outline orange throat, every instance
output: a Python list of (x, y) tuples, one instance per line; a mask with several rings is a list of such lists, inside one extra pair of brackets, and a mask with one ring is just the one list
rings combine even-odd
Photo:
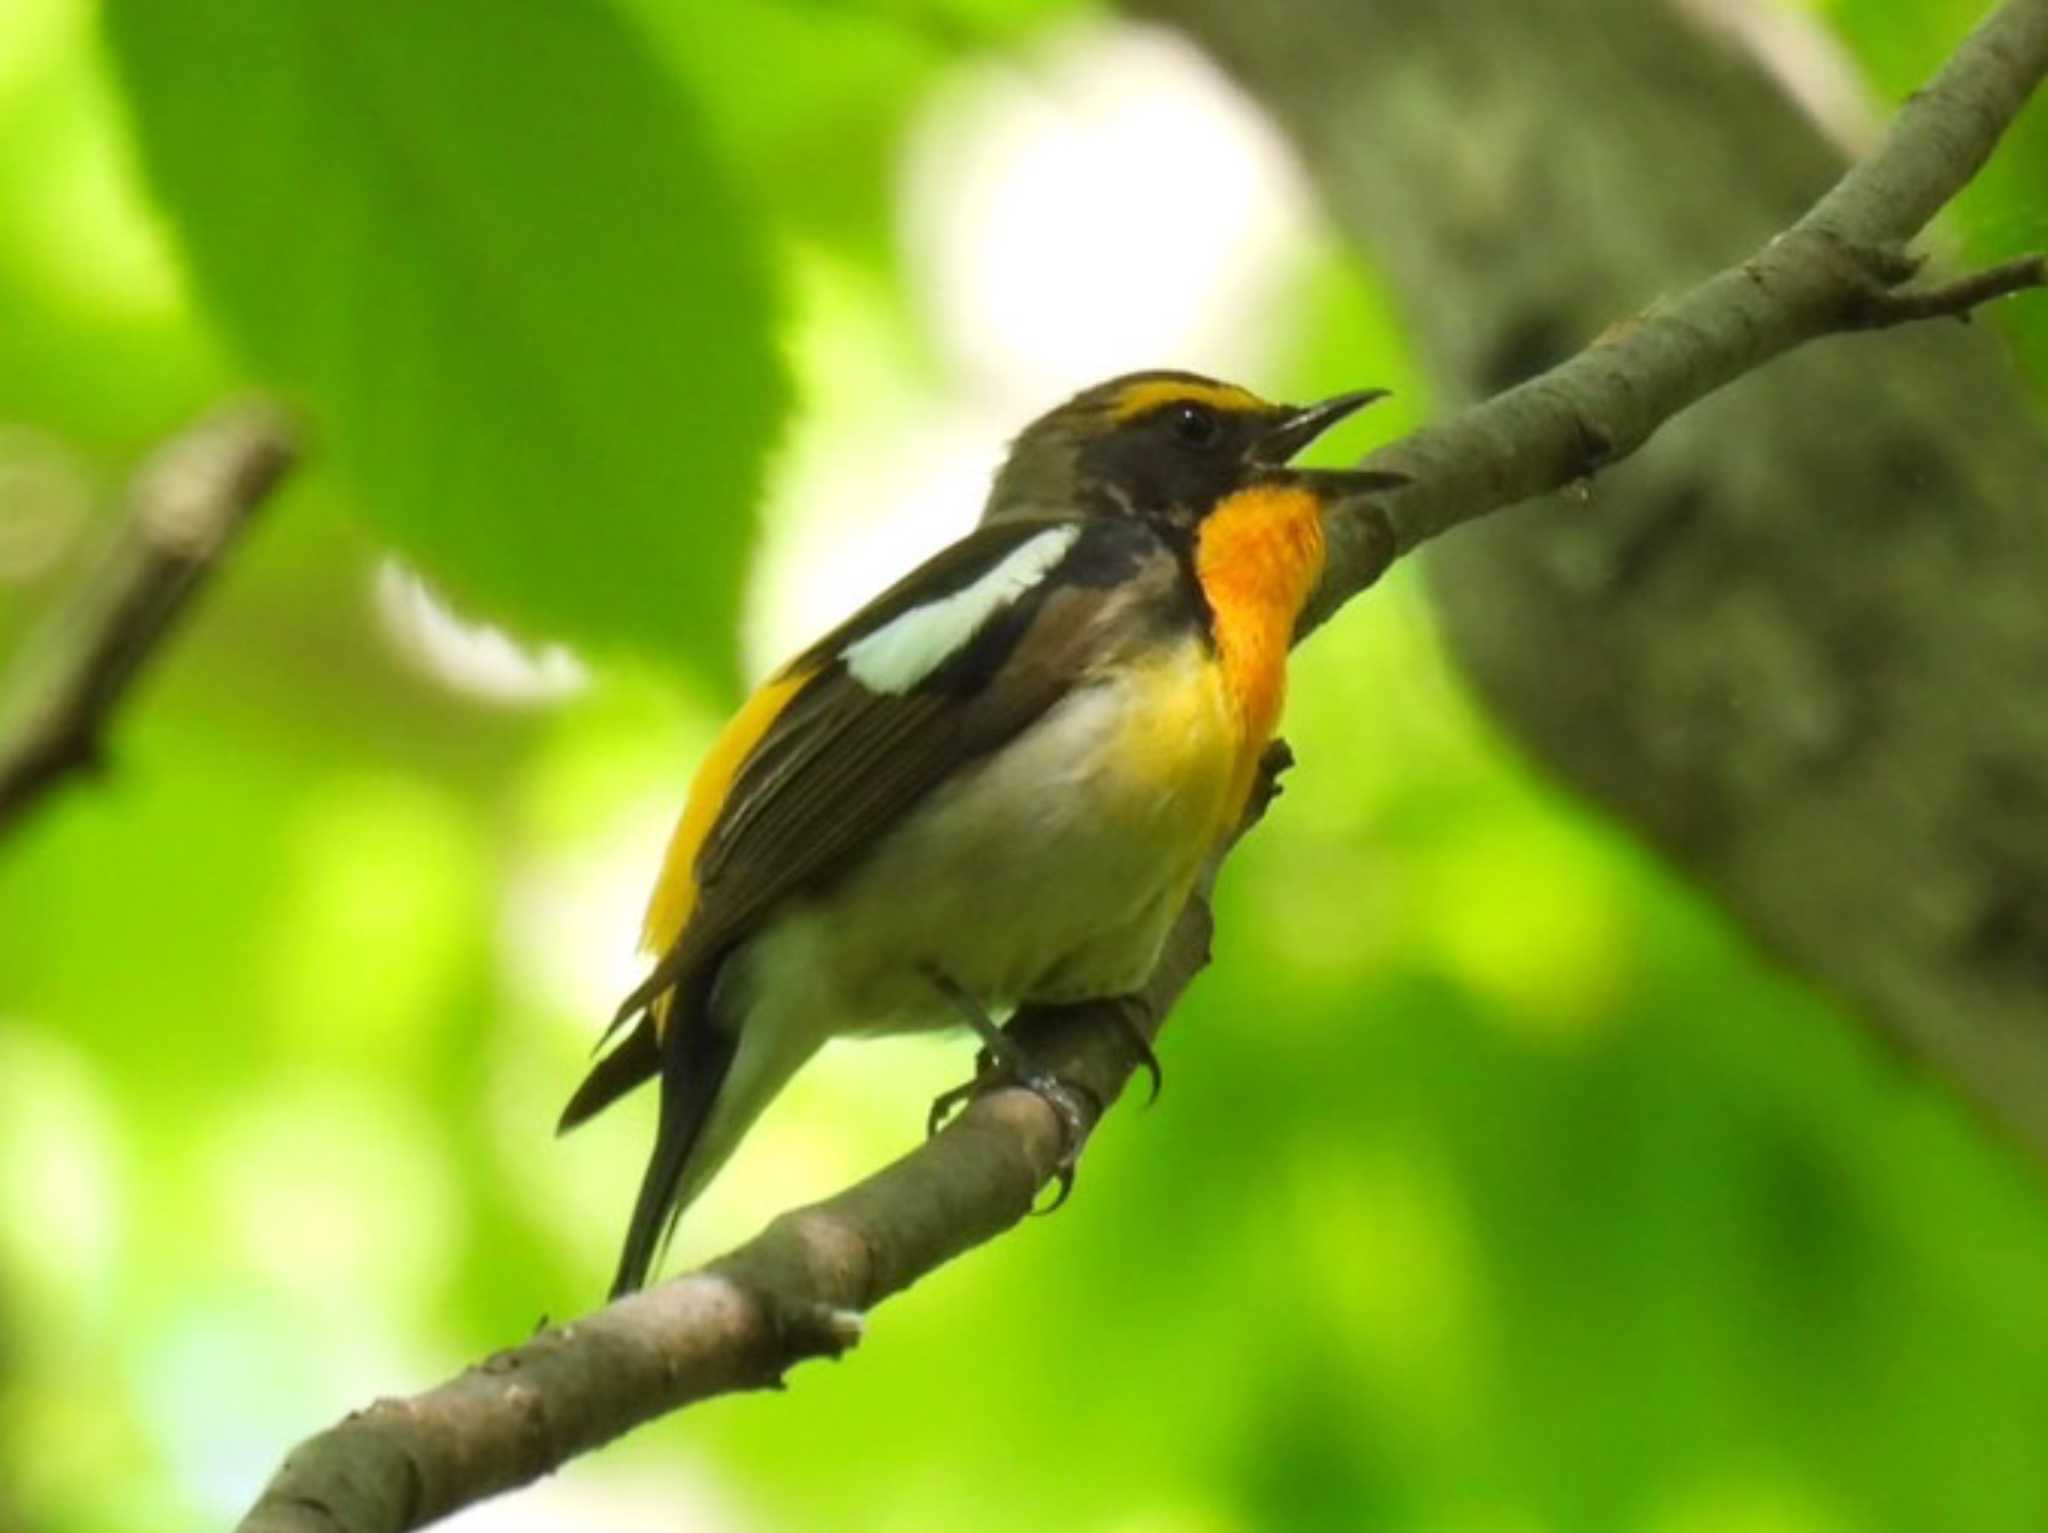
[(1322, 575), (1325, 553), (1318, 498), (1308, 489), (1283, 484), (1259, 486), (1230, 495), (1202, 522), (1195, 557), (1196, 574), (1212, 612), (1217, 655), (1241, 732), (1237, 805), (1249, 791), (1260, 757), (1278, 724), (1285, 701), (1287, 659), (1298, 617)]

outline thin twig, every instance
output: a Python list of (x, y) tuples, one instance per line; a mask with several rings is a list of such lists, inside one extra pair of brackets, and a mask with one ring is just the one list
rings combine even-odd
[[(1723, 386), (1806, 341), (1867, 327), (1873, 283), (1894, 284), (1915, 269), (1903, 250), (1981, 167), (2048, 68), (2048, 0), (2006, 0), (1961, 45), (1930, 83), (1906, 102), (1871, 155), (1851, 167), (1808, 213), (1753, 256), (1626, 323), (1610, 326), (1594, 344), (1547, 372), (1368, 456), (1367, 466), (1407, 473), (1410, 485), (1341, 510), (1330, 519), (1330, 566), (1302, 630), (1310, 631), (1417, 545), (1473, 519), (1583, 480), (1639, 449), (1666, 420)], [(2028, 265), (2021, 261), (1950, 285), (1966, 296), (1977, 283), (2001, 284)]]
[(118, 705), (255, 511), (289, 468), (295, 455), (294, 437), (278, 411), (250, 403), (226, 410), (195, 425), (157, 450), (135, 475), (127, 495), (128, 512), (113, 545), (44, 634), (30, 646), (11, 677), (7, 695), (15, 699), (7, 727), (0, 729), (0, 836), (18, 824), (26, 812), (67, 777), (98, 769), (104, 759), (104, 737)]
[[(1030, 1093), (999, 1090), (980, 1099), (934, 1139), (847, 1193), (776, 1219), (762, 1235), (717, 1263), (550, 1332), (413, 1399), (381, 1402), (295, 1449), (242, 1527), (250, 1533), (398, 1533), (538, 1476), (640, 1422), (713, 1393), (774, 1383), (794, 1361), (841, 1351), (854, 1335), (849, 1317), (1016, 1222), (1057, 1169), (1061, 1134), (1051, 1110)], [(1345, 508), (1331, 520), (1332, 563), (1314, 616), (1319, 621), (1422, 540), (1502, 506), (1566, 486), (1645, 441), (1658, 425), (1694, 400), (1805, 340), (1852, 329), (1889, 252), (1892, 286), (1908, 274), (1895, 255), (1977, 170), (2048, 66), (2048, 0), (2007, 0), (1901, 114), (1880, 147), (1772, 246), (1673, 302), (1612, 331), (1554, 371), (1373, 455), (1372, 465), (1406, 472), (1408, 487)], [(1018, 1017), (1038, 1056), (1106, 1104), (1114, 1100), (1140, 1057), (1115, 1002)], [(1148, 1040), (1207, 955), (1208, 905), (1200, 898), (1185, 911), (1148, 991), (1142, 1030)], [(1943, 313), (2024, 284), (2003, 273), (1952, 284)]]
[(2003, 263), (1957, 279), (1921, 288), (1876, 288), (1851, 310), (1851, 320), (1858, 328), (1877, 329), (1908, 322), (1945, 317), (1968, 321), (1976, 308), (1994, 300), (2048, 285), (2048, 255), (2036, 254)]

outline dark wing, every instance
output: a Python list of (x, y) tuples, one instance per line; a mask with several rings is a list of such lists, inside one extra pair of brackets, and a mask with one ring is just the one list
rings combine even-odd
[[(1130, 520), (1007, 522), (984, 526), (941, 553), (807, 652), (789, 670), (809, 676), (745, 758), (695, 859), (696, 904), (680, 937), (619, 1011), (622, 1020), (644, 1009), (685, 974), (726, 952), (782, 898), (831, 878), (937, 785), (964, 764), (999, 747), (1041, 716), (1127, 628), (1114, 614), (1138, 600), (1156, 601), (1178, 576), (1172, 557), (1149, 529)], [(1059, 561), (986, 616), (946, 657), (903, 691), (881, 691), (864, 684), (844, 658), (850, 645), (973, 584), (1034, 538), (1062, 526), (1078, 530)]]

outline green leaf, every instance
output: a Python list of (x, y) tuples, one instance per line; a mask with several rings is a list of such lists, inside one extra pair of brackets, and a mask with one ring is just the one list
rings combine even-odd
[(627, 27), (594, 0), (111, 0), (105, 13), (152, 184), (173, 218), (207, 305), (264, 376), (302, 398), (317, 420), (321, 450), (348, 476), (373, 521), (463, 605), (532, 633), (673, 655), (728, 670), (739, 580), (765, 448), (785, 400), (758, 231), (722, 178), (699, 125)]

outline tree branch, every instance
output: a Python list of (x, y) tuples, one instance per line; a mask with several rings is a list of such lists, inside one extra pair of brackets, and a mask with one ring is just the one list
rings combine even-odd
[(103, 762), (104, 737), (115, 710), (251, 516), (290, 467), (296, 452), (293, 434), (275, 409), (243, 404), (206, 419), (159, 448), (135, 475), (127, 495), (128, 513), (116, 541), (43, 636), (30, 645), (7, 690), (16, 700), (7, 728), (0, 729), (0, 836), (14, 827), (31, 807), (68, 777), (97, 769)]
[(2048, 0), (2007, 0), (1962, 45), (1930, 84), (1905, 104), (1874, 153), (1854, 167), (1803, 217), (1747, 260), (1608, 330), (1588, 348), (1553, 369), (1369, 456), (1366, 465), (1409, 474), (1411, 485), (1332, 519), (1330, 568), (1303, 630), (1312, 629), (1419, 544), (1481, 516), (1585, 478), (1635, 452), (1659, 426), (1691, 404), (1796, 346), (1819, 337), (1925, 317), (1963, 313), (1975, 304), (2044, 282), (2048, 272), (2038, 254), (1925, 292), (1895, 291), (1918, 267), (1903, 248), (1974, 175), (2048, 69)]
[[(721, 1393), (778, 1386), (787, 1368), (810, 1357), (837, 1356), (858, 1341), (861, 1314), (942, 1264), (1018, 1223), (1061, 1166), (1064, 1130), (1047, 1103), (1029, 1091), (1005, 1087), (978, 1096), (934, 1137), (881, 1172), (826, 1201), (780, 1215), (758, 1237), (702, 1269), (631, 1296), (492, 1357), (417, 1397), (381, 1400), (294, 1449), (241, 1526), (242, 1533), (395, 1533), (425, 1525), (479, 1499), (522, 1485), (658, 1415)], [(1142, 997), (1114, 1007), (1040, 1008), (1011, 1022), (1037, 1058), (1075, 1087), (1082, 1107), (1115, 1102), (1167, 1013), (1208, 958), (1211, 925), (1206, 887), (1181, 915)], [(1285, 759), (1283, 746), (1268, 762), (1268, 793), (1253, 807), (1255, 820)]]
[[(1875, 329), (1926, 319), (1946, 317), (1966, 320), (1984, 303), (2048, 284), (2048, 257), (2038, 254), (2009, 261), (1951, 281), (1917, 289), (1887, 287), (1881, 280), (1873, 284), (1861, 301), (1850, 304), (1850, 322), (1860, 328)], [(1908, 270), (1918, 266), (1916, 262), (1907, 262)]]
[[(1445, 652), (1530, 765), (1599, 806), (1731, 917), (1766, 960), (1794, 973), (2048, 1164), (2048, 716), (2017, 706), (2048, 668), (2048, 526), (2039, 513), (2045, 458), (2038, 409), (2008, 347), (1985, 327), (1938, 323), (1805, 347), (1660, 426), (1655, 448), (1600, 473), (1598, 485), (1428, 541), (1423, 572)], [(1918, 190), (1897, 172), (1856, 174), (1757, 60), (1700, 18), (1713, 7), (1614, 0), (1467, 0), (1453, 11), (1426, 0), (1372, 0), (1368, 27), (1350, 0), (1296, 0), (1282, 29), (1229, 0), (1142, 0), (1196, 41), (1289, 135), (1337, 227), (1377, 261), (1445, 417), (1534, 376), (1641, 306), (1663, 315), (1699, 276), (1770, 245), (1840, 183), (1899, 188), (1920, 214), (1954, 186), (1943, 160), (1906, 157)], [(1846, 282), (1879, 290), (1907, 273), (1897, 222), (1863, 230), (1874, 242), (1842, 255)], [(2039, 10), (1977, 61), (2013, 73), (1999, 93), (2008, 105), (2038, 58)], [(1995, 125), (1958, 112), (1950, 125), (1975, 138), (1957, 165), (1977, 159)], [(1427, 484), (1392, 513), (1429, 513)]]
[[(1059, 1125), (1036, 1096), (1004, 1089), (982, 1097), (935, 1138), (845, 1194), (777, 1218), (762, 1235), (710, 1266), (541, 1335), (416, 1398), (382, 1401), (296, 1448), (242, 1526), (247, 1533), (397, 1533), (536, 1477), (651, 1417), (723, 1391), (774, 1384), (795, 1361), (842, 1352), (857, 1337), (857, 1314), (1020, 1219), (1058, 1167)], [(1901, 114), (1882, 146), (1797, 223), (1751, 259), (1621, 327), (1551, 372), (1379, 452), (1369, 461), (1410, 474), (1410, 486), (1344, 509), (1332, 521), (1333, 562), (1312, 618), (1318, 623), (1418, 543), (1491, 510), (1568, 485), (1639, 447), (1662, 422), (1708, 392), (1810, 338), (1869, 326), (1873, 301), (1900, 306), (1882, 322), (1949, 312), (2040, 280), (2040, 268), (2007, 268), (1945, 288), (1894, 295), (1908, 272), (1896, 253), (1973, 174), (2048, 67), (2048, 0), (2008, 0)], [(1015, 1021), (1040, 1057), (1106, 1104), (1114, 1101), (1141, 1055), (1118, 1005), (1026, 1012)], [(1140, 1030), (1148, 1039), (1207, 956), (1209, 920), (1205, 897), (1184, 912), (1140, 1010)]]

